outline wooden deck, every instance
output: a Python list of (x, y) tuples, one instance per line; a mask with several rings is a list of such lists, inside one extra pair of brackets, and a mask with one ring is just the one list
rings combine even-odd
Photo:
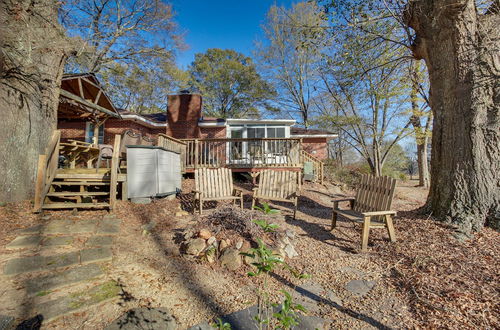
[(222, 167), (229, 168), (236, 172), (250, 172), (270, 168), (285, 168), (290, 169), (302, 167), (300, 152), (301, 148), (301, 140), (292, 138), (233, 139), (190, 139), (182, 140), (186, 145), (185, 169), (188, 172), (198, 168), (218, 168)]

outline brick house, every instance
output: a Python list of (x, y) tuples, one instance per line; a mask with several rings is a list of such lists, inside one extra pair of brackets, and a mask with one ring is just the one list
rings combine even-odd
[[(167, 113), (145, 114), (139, 114), (123, 110), (115, 111), (120, 116), (109, 116), (102, 119), (97, 123), (80, 117), (74, 118), (59, 118), (58, 127), (61, 131), (61, 139), (74, 139), (88, 142), (92, 142), (93, 136), (98, 135), (98, 143), (113, 144), (114, 136), (122, 134), (127, 130), (132, 130), (155, 140), (160, 132), (178, 139), (224, 139), (229, 138), (236, 139), (247, 138), (251, 139), (268, 138), (302, 138), (302, 145), (305, 150), (316, 158), (323, 160), (328, 158), (328, 142), (337, 135), (321, 130), (311, 130), (295, 127), (296, 121), (292, 119), (227, 119), (204, 117), (202, 110), (202, 96), (198, 94), (190, 94), (185, 92), (177, 95), (168, 95)], [(240, 153), (249, 152), (249, 147), (244, 144), (238, 147)], [(98, 86), (97, 79), (92, 75), (94, 80)], [(102, 95), (106, 94), (101, 90)]]

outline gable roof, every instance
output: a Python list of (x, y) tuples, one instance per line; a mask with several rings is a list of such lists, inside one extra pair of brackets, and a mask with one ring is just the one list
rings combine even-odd
[(71, 73), (63, 75), (61, 83), (60, 98), (60, 116), (65, 117), (73, 117), (73, 116), (85, 118), (91, 116), (95, 118), (115, 117), (120, 118), (119, 113), (93, 73)]

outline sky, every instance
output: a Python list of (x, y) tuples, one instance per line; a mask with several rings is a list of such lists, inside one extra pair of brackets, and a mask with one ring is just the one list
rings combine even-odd
[(290, 7), (294, 1), (290, 0), (234, 0), (230, 1), (216, 0), (172, 0), (174, 9), (177, 14), (176, 19), (180, 28), (184, 33), (184, 40), (189, 48), (179, 53), (177, 59), (177, 64), (184, 69), (194, 60), (194, 54), (204, 52), (210, 48), (233, 49), (250, 57), (253, 45), (261, 30), (260, 26), (264, 22), (266, 14), (270, 6), (274, 4)]

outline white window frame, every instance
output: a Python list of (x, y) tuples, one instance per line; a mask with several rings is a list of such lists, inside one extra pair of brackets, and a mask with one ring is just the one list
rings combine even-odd
[[(90, 133), (92, 130), (92, 135), (93, 137), (93, 132), (94, 126), (93, 128), (94, 123), (90, 122), (86, 122), (85, 135), (85, 142), (92, 143), (93, 143), (93, 141), (89, 141), (90, 139)], [(98, 144), (102, 144), (104, 143), (105, 131), (104, 123), (103, 122), (99, 128), (99, 132), (100, 132), (102, 128), (102, 136), (99, 133), (98, 140)], [(100, 138), (102, 137), (102, 141), (100, 141)]]

